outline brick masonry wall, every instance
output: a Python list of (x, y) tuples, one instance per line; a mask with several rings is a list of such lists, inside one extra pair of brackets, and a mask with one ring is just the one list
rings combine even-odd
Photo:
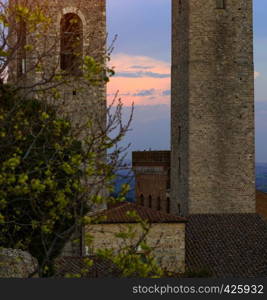
[[(154, 248), (153, 253), (161, 267), (173, 272), (184, 272), (185, 268), (185, 224), (177, 223), (163, 223), (161, 224), (152, 224), (152, 225), (146, 240), (148, 245)], [(93, 254), (96, 249), (111, 249), (118, 250), (122, 244), (122, 241), (113, 235), (119, 232), (123, 232), (127, 228), (127, 224), (100, 224), (96, 225), (91, 225), (86, 227), (86, 232), (95, 237), (90, 247)], [(141, 228), (139, 224), (134, 224), (134, 230), (136, 233), (136, 238), (133, 242), (137, 240), (141, 233)]]
[(172, 78), (172, 165), (171, 184), (172, 212), (177, 214), (177, 203), (181, 203), (182, 215), (202, 213), (255, 213), (254, 137), (254, 85), (252, 14), (252, 0), (231, 0), (225, 1), (226, 9), (217, 9), (215, 0), (189, 0), (183, 1), (173, 0), (173, 55)]
[(169, 212), (170, 208), (169, 192), (170, 186), (170, 151), (137, 151), (132, 153), (132, 158), (133, 170), (135, 174), (135, 188), (136, 200), (138, 204), (157, 210), (160, 210), (165, 212)]
[[(160, 174), (136, 174), (135, 178), (136, 182), (136, 199), (138, 204), (142, 205), (142, 201), (141, 197), (143, 196), (144, 202), (143, 206), (158, 210), (162, 210), (160, 211), (168, 212), (167, 196), (167, 190), (168, 174), (163, 172)], [(149, 199), (151, 196), (151, 204)]]

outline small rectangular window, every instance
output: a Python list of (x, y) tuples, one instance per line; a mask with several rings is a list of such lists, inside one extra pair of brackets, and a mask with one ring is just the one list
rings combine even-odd
[(225, 0), (216, 0), (216, 8), (219, 9), (225, 9)]

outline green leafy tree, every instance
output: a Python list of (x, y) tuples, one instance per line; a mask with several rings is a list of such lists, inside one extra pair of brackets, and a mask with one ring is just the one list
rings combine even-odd
[[(2, 86), (0, 102), (0, 147), (1, 151), (0, 170), (0, 242), (2, 246), (27, 250), (38, 259), (40, 268), (39, 272), (42, 276), (51, 274), (53, 261), (60, 253), (66, 242), (79, 226), (83, 224), (83, 217), (91, 210), (93, 205), (106, 201), (98, 189), (92, 187), (101, 185), (107, 188), (113, 175), (113, 166), (104, 161), (101, 152), (94, 152), (98, 149), (82, 146), (82, 142), (72, 135), (71, 122), (67, 119), (58, 117), (53, 106), (42, 101), (36, 100), (22, 100), (7, 86)], [(101, 147), (106, 150), (113, 144), (107, 136), (108, 141), (102, 140)], [(86, 177), (90, 177), (90, 184), (84, 184)], [(92, 142), (89, 137), (87, 145)]]
[[(0, 243), (2, 247), (19, 248), (30, 252), (39, 262), (37, 273), (42, 277), (54, 276), (54, 262), (66, 244), (75, 232), (93, 221), (87, 215), (97, 207), (110, 202), (123, 201), (126, 190), (116, 199), (108, 196), (112, 192), (115, 170), (121, 166), (124, 158), (123, 154), (128, 147), (121, 147), (119, 143), (127, 132), (132, 118), (132, 111), (127, 122), (122, 122), (122, 102), (116, 97), (107, 109), (103, 100), (90, 98), (91, 105), (82, 105), (83, 116), (77, 121), (71, 119), (84, 96), (84, 92), (104, 85), (115, 72), (106, 65), (114, 44), (104, 52), (104, 44), (94, 53), (91, 48), (84, 47), (83, 53), (73, 52), (76, 57), (73, 61), (80, 66), (71, 77), (68, 70), (62, 70), (56, 51), (60, 38), (55, 31), (46, 1), (42, 1), (42, 6), (30, 0), (0, 1), (0, 176)], [(128, 244), (117, 253), (106, 253), (99, 251), (99, 256), (105, 256), (123, 270), (123, 276), (137, 274), (143, 277), (155, 275), (158, 271), (152, 256), (147, 256), (146, 262), (136, 253), (136, 247)], [(82, 98), (77, 97), (71, 108), (64, 112), (63, 90), (76, 91)], [(33, 57), (26, 70), (22, 67), (18, 74), (18, 58), (21, 63), (26, 57)], [(148, 250), (143, 240), (148, 229), (143, 225), (144, 234), (139, 242), (141, 247)], [(76, 49), (80, 40), (73, 38), (71, 42), (71, 49)], [(129, 238), (129, 232), (113, 238)], [(69, 22), (70, 30), (75, 26), (75, 18)], [(99, 107), (99, 111), (91, 112), (94, 106)], [(74, 32), (74, 37), (80, 36)]]
[[(130, 121), (123, 124), (121, 119), (122, 105), (120, 101), (116, 107), (112, 105), (106, 109), (103, 99), (92, 98), (84, 99), (88, 89), (95, 91), (106, 83), (114, 71), (108, 68), (105, 63), (109, 56), (107, 52), (100, 51), (104, 45), (100, 45), (95, 54), (84, 46), (83, 53), (73, 53), (77, 58), (72, 61), (79, 62), (80, 74), (69, 74), (69, 70), (61, 70), (56, 50), (61, 37), (56, 33), (51, 21), (52, 16), (47, 1), (38, 2), (27, 0), (19, 1), (0, 1), (0, 120), (1, 124), (0, 145), (1, 156), (0, 161), (0, 240), (1, 246), (27, 250), (39, 260), (39, 276), (50, 276), (53, 272), (53, 262), (73, 233), (83, 225), (85, 215), (96, 207), (108, 201), (103, 191), (111, 190), (114, 171), (120, 163), (119, 155), (123, 150), (118, 144), (128, 129)], [(67, 90), (75, 90), (81, 97), (77, 97), (71, 108), (64, 111), (63, 94)], [(82, 106), (83, 116), (75, 123), (71, 116), (80, 116), (71, 110)], [(27, 57), (34, 57), (23, 70), (19, 70), (18, 62), (23, 63)], [(70, 46), (74, 49), (77, 41), (72, 39)], [(99, 108), (92, 114), (92, 105)], [(116, 133), (109, 137), (115, 129)], [(69, 25), (75, 27), (71, 21)], [(52, 38), (52, 31), (56, 34)], [(89, 100), (90, 105), (84, 102)]]

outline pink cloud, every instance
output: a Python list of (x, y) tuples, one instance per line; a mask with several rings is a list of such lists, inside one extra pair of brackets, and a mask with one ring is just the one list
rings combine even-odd
[(254, 74), (254, 79), (258, 79), (256, 78), (260, 77), (261, 74), (259, 72), (255, 71)]
[(137, 105), (145, 105), (170, 104), (170, 64), (162, 61), (156, 60), (152, 58), (143, 56), (132, 56), (124, 54), (117, 54), (112, 57), (110, 65), (114, 67), (117, 75), (113, 77), (108, 85), (108, 101), (110, 102), (113, 98), (115, 93), (119, 90), (119, 93), (123, 101), (124, 105), (128, 106), (133, 102)]

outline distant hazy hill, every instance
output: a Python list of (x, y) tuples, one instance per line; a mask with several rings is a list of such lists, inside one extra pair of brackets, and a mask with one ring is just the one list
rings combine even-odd
[[(130, 169), (126, 170), (122, 170), (117, 173), (117, 176), (115, 182), (115, 191), (114, 195), (116, 195), (119, 193), (121, 185), (127, 183), (130, 185), (131, 189), (130, 191), (127, 195), (127, 200), (131, 202), (135, 200), (135, 183), (134, 174)], [(256, 189), (263, 192), (267, 193), (267, 163), (257, 163), (256, 166)]]
[(256, 189), (267, 193), (267, 163), (256, 163)]
[(129, 184), (130, 186), (130, 191), (127, 193), (126, 198), (127, 201), (132, 202), (135, 200), (135, 181), (134, 174), (130, 169), (126, 170), (122, 170), (118, 171), (116, 175), (115, 186), (115, 192), (112, 194), (116, 197), (119, 193), (121, 189), (121, 185), (124, 184)]

